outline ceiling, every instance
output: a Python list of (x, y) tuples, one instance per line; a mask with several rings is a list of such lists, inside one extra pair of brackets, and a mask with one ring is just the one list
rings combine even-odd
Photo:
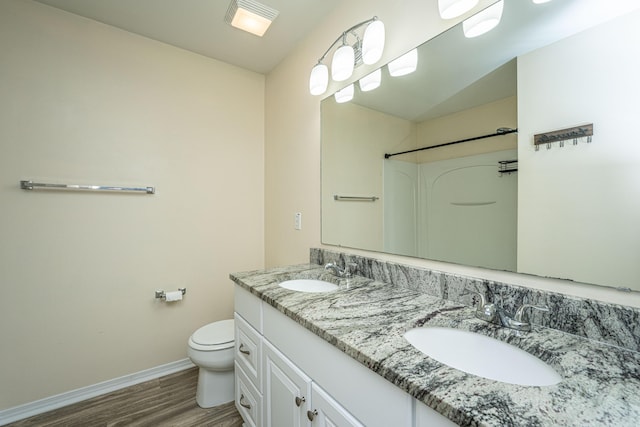
[(279, 11), (279, 14), (265, 35), (261, 38), (232, 27), (223, 22), (230, 0), (35, 0), (42, 3), (134, 33), (259, 73), (266, 74), (278, 65), (296, 45), (301, 40), (338, 5), (340, 0), (259, 0), (264, 4)]

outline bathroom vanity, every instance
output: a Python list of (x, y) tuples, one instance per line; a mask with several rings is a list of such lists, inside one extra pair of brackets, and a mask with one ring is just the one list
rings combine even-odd
[[(317, 336), (253, 294), (241, 285), (237, 285), (235, 292), (236, 348), (236, 405), (249, 426), (356, 426), (371, 425), (412, 427), (414, 418), (420, 421), (415, 426), (454, 426), (455, 424), (431, 409)], [(352, 414), (359, 414), (358, 420)]]
[[(236, 287), (236, 404), (248, 425), (262, 426), (309, 425), (423, 426), (430, 425), (637, 425), (640, 420), (640, 356), (638, 352), (536, 325), (531, 332), (521, 333), (476, 319), (472, 306), (436, 297), (408, 288), (360, 276), (341, 281), (316, 263), (232, 274)], [(443, 326), (477, 332), (506, 342), (536, 356), (554, 368), (562, 377), (561, 383), (549, 386), (526, 386), (504, 383), (465, 373), (430, 358), (414, 348), (403, 336), (409, 329), (426, 326)], [(278, 283), (295, 278), (320, 279), (338, 284), (338, 291), (309, 293), (282, 288)]]

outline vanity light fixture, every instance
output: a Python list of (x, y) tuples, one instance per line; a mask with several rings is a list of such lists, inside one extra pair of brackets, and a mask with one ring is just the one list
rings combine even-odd
[(389, 74), (394, 77), (403, 76), (409, 74), (413, 72), (417, 69), (418, 55), (417, 49), (414, 49), (394, 60), (389, 63), (388, 66)]
[(262, 4), (254, 0), (232, 0), (227, 11), (224, 21), (234, 27), (258, 36), (262, 37), (269, 27), (279, 14), (277, 10)]
[(351, 84), (346, 87), (336, 92), (334, 96), (337, 103), (344, 103), (348, 102), (352, 100), (354, 95), (354, 86), (355, 85)]
[(470, 10), (477, 5), (479, 0), (438, 0), (439, 13), (442, 19), (451, 19), (462, 15)]
[(541, 4), (546, 3), (552, 0), (533, 0), (533, 3), (537, 4)]
[(470, 38), (476, 37), (486, 33), (496, 27), (499, 23), (502, 16), (504, 4), (504, 0), (501, 0), (490, 6), (473, 16), (463, 21), (463, 29), (465, 37)]
[[(331, 78), (335, 81), (343, 81), (350, 78), (355, 68), (363, 63), (369, 65), (373, 64), (381, 59), (385, 41), (385, 35), (384, 24), (375, 16), (370, 19), (359, 23), (344, 31), (330, 46), (321, 57), (311, 71), (309, 82), (309, 90), (312, 95), (320, 95), (326, 92), (329, 80), (328, 67), (323, 62), (331, 50), (340, 43), (339, 47), (334, 53), (331, 63)], [(362, 35), (358, 35), (358, 30), (363, 28)], [(350, 37), (355, 40), (349, 41)]]

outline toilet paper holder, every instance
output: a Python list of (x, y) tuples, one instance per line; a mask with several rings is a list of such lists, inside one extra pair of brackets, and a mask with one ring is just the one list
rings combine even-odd
[[(155, 293), (155, 298), (162, 299), (166, 298), (166, 294), (164, 290), (156, 290)], [(186, 293), (186, 288), (178, 288), (178, 292), (179, 290), (184, 296)]]

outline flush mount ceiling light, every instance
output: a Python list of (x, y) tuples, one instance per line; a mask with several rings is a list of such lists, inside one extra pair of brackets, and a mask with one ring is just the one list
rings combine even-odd
[(477, 5), (479, 0), (438, 0), (439, 13), (442, 19), (451, 19), (459, 16), (467, 12)]
[(463, 26), (464, 35), (468, 38), (476, 37), (486, 33), (497, 26), (501, 20), (504, 4), (504, 0), (501, 0), (462, 22)]
[(533, 0), (533, 3), (537, 4), (541, 4), (546, 3), (552, 0)]
[[(334, 52), (331, 64), (331, 78), (335, 81), (344, 81), (351, 77), (355, 68), (363, 63), (369, 65), (373, 64), (381, 59), (384, 47), (385, 39), (384, 24), (375, 16), (370, 19), (359, 23), (344, 31), (330, 46), (320, 58), (312, 70), (309, 81), (309, 90), (312, 95), (321, 95), (327, 90), (329, 79), (328, 67), (323, 62), (331, 50), (339, 44), (338, 49)], [(362, 35), (358, 35), (358, 30), (364, 28)]]
[(267, 30), (273, 21), (280, 13), (276, 10), (260, 3), (254, 0), (232, 0), (227, 11), (225, 18), (225, 22), (234, 27), (261, 37)]

